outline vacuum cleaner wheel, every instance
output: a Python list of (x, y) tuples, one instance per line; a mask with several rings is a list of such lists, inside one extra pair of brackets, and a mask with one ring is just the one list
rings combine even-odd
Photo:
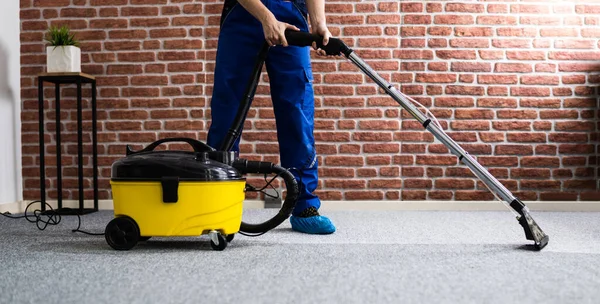
[(140, 239), (140, 233), (139, 228), (137, 224), (132, 218), (128, 217), (117, 217), (110, 221), (107, 226), (105, 230), (105, 237), (107, 242), (113, 249), (118, 250), (128, 250), (134, 247)]
[(220, 233), (212, 232), (210, 233), (211, 241), (211, 245), (212, 249), (216, 251), (220, 251), (224, 250), (227, 246), (228, 243), (225, 236), (224, 236)]

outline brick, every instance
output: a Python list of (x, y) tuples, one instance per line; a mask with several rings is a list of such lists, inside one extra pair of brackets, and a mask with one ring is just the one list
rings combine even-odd
[(530, 130), (531, 126), (531, 122), (525, 121), (493, 121), (492, 124), (494, 129), (499, 130)]
[(596, 63), (560, 63), (558, 67), (559, 67), (559, 71), (564, 72), (596, 72), (600, 71), (600, 64)]
[(582, 29), (581, 30), (581, 36), (584, 37), (600, 37), (600, 29), (596, 28), (584, 28)]
[[(349, 27), (345, 27), (343, 31), (344, 35), (353, 36), (378, 36), (382, 35), (382, 30), (380, 27), (372, 26), (347, 26)], [(423, 27), (423, 31), (424, 33), (424, 29)]]
[(451, 126), (453, 130), (488, 130), (490, 129), (490, 125), (488, 121), (451, 121)]
[(364, 164), (364, 158), (361, 156), (329, 156), (325, 157), (325, 165), (330, 166), (363, 166)]
[(491, 27), (455, 27), (454, 30), (455, 36), (462, 37), (480, 37), (491, 36), (493, 35), (493, 31)]
[(530, 64), (522, 63), (496, 63), (495, 66), (494, 72), (500, 72), (498, 73), (508, 72), (527, 73), (531, 73), (533, 70), (531, 65)]
[(510, 133), (506, 135), (509, 142), (529, 142), (542, 143), (546, 142), (546, 135), (542, 133)]
[(405, 59), (432, 59), (433, 57), (433, 52), (429, 50), (398, 50), (394, 51), (394, 58)]
[(364, 24), (364, 16), (356, 15), (332, 15), (328, 14), (327, 16), (326, 14), (326, 20), (328, 24), (356, 24), (360, 25)]
[(459, 75), (459, 81), (465, 83), (473, 83), (475, 79), (474, 75), (470, 74), (463, 74)]
[(155, 54), (152, 52), (135, 52), (131, 53), (119, 53), (117, 59), (121, 62), (144, 62), (155, 61)]
[[(130, 21), (130, 26), (133, 27), (145, 27), (143, 28), (152, 27), (164, 27), (169, 26), (169, 19), (167, 18), (131, 18)], [(175, 23), (172, 25), (181, 25), (179, 24), (175, 24)]]
[(489, 63), (473, 62), (475, 63), (467, 62), (452, 62), (451, 66), (451, 70), (457, 72), (491, 72), (492, 68), (491, 64)]
[(463, 25), (470, 24), (474, 24), (474, 20), (473, 16), (467, 15), (448, 15), (444, 14), (446, 15), (438, 15), (434, 16), (434, 23), (437, 24), (452, 24), (454, 25), (459, 24)]
[(452, 85), (448, 85), (445, 92), (446, 94), (467, 95), (484, 95), (484, 87), (478, 86), (472, 86)]
[(576, 5), (575, 8), (576, 13), (579, 14), (600, 14), (600, 6), (598, 5)]
[(128, 0), (90, 0), (90, 5), (95, 6), (104, 6), (127, 5)]
[(493, 119), (494, 115), (493, 111), (489, 110), (484, 110), (462, 109), (456, 109), (455, 112), (455, 118), (460, 119)]
[(457, 158), (453, 156), (441, 156), (421, 155), (417, 155), (416, 158), (416, 164), (423, 165), (456, 165), (457, 161)]
[(508, 27), (504, 27), (502, 28), (498, 28), (496, 32), (498, 36), (502, 36), (521, 37), (536, 37), (537, 35), (537, 29), (533, 28), (520, 28)]
[(532, 155), (533, 153), (533, 147), (531, 146), (517, 145), (497, 145), (495, 148), (495, 154), (500, 155)]
[(597, 185), (596, 186), (597, 182), (596, 180), (568, 180), (563, 182), (565, 183), (563, 184), (565, 189), (584, 189), (595, 190)]
[(368, 15), (367, 18), (367, 24), (379, 24), (377, 25), (384, 24), (400, 24), (401, 20), (400, 15), (393, 14), (395, 15)]
[(492, 39), (492, 46), (496, 48), (527, 48), (531, 47), (531, 40), (529, 39), (518, 39), (514, 38), (512, 39)]
[(540, 167), (544, 168), (553, 167), (559, 167), (560, 165), (560, 159), (556, 157), (539, 157), (541, 156), (530, 157), (526, 156), (521, 158), (521, 166), (528, 167)]
[(569, 107), (579, 107), (586, 108), (584, 107), (591, 108), (596, 107), (597, 100), (594, 98), (566, 98), (564, 102), (564, 107), (568, 108)]
[(380, 191), (346, 191), (344, 196), (346, 200), (379, 200), (383, 199), (383, 193)]
[(516, 25), (517, 21), (516, 17), (512, 16), (477, 16), (476, 22), (477, 24), (490, 25)]
[(407, 14), (405, 15), (404, 16), (404, 22), (401, 24), (431, 24), (432, 20), (431, 16), (429, 15), (419, 15)]
[(590, 40), (580, 39), (559, 39), (554, 41), (554, 47), (560, 49), (590, 49), (594, 48), (594, 41)]
[(550, 90), (549, 88), (541, 87), (511, 87), (510, 91), (512, 96), (550, 96)]
[(36, 7), (52, 7), (69, 6), (70, 4), (70, 0), (34, 0), (33, 2), (33, 6)]
[(416, 12), (416, 13), (424, 11), (423, 10), (423, 5), (422, 3), (414, 2), (401, 2), (400, 4), (400, 8), (401, 12)]
[(368, 183), (368, 188), (373, 189), (381, 188), (385, 189), (392, 188), (392, 189), (397, 188), (401, 188), (402, 186), (402, 181), (398, 179), (370, 179)]
[(178, 40), (168, 40), (164, 41), (164, 49), (201, 49), (203, 44), (202, 40), (180, 39)]
[(535, 75), (537, 76), (529, 75), (523, 75), (525, 76), (521, 76), (521, 84), (527, 84), (548, 85), (558, 85), (559, 83), (559, 76), (547, 76)]
[(561, 21), (560, 17), (550, 16), (521, 16), (519, 20), (521, 24), (526, 25), (560, 25)]
[(435, 99), (435, 103), (436, 107), (452, 107), (450, 108), (459, 107), (470, 107), (474, 106), (474, 102), (473, 98), (469, 97), (438, 97)]
[(435, 187), (438, 189), (472, 189), (474, 188), (474, 184), (473, 180), (467, 179), (437, 179), (435, 182)]
[(122, 91), (122, 96), (127, 97), (157, 97), (160, 95), (159, 90), (158, 88), (143, 88), (127, 87), (129, 88), (124, 88)]
[(167, 85), (168, 83), (168, 78), (165, 76), (133, 76), (131, 79), (131, 84), (134, 85)]
[(433, 184), (431, 180), (425, 179), (405, 179), (404, 182), (404, 187), (409, 189), (422, 188), (431, 188)]
[[(448, 36), (453, 33), (452, 32), (452, 28), (451, 27), (443, 26), (431, 26), (427, 28), (427, 32), (429, 35), (438, 36)], [(420, 36), (424, 36), (425, 31), (425, 27), (422, 27), (423, 31), (422, 29), (423, 35)]]
[(158, 4), (162, 4), (162, 5), (166, 4), (168, 0), (131, 0), (131, 4), (134, 5), (143, 5)]
[(433, 48), (444, 48), (448, 46), (448, 42), (447, 39), (443, 38), (431, 38), (427, 40), (427, 43), (428, 47)]
[(520, 183), (522, 189), (560, 189), (561, 183), (560, 181), (540, 180), (521, 180)]
[(457, 78), (457, 74), (443, 74), (427, 73), (425, 74), (421, 73), (417, 73), (416, 77), (416, 81), (418, 82), (437, 83), (452, 83), (456, 82)]
[(490, 44), (488, 39), (472, 38), (457, 38), (453, 39), (450, 39), (450, 46), (454, 48), (489, 48)]
[(485, 6), (482, 4), (476, 4), (454, 3), (449, 3), (445, 5), (446, 11), (447, 12), (454, 12), (475, 13), (481, 13), (485, 12)]
[(383, 48), (395, 48), (398, 46), (398, 42), (399, 42), (397, 38), (359, 38), (358, 41), (358, 45), (361, 47)]
[[(545, 121), (537, 121), (533, 123), (533, 129), (536, 131), (547, 131), (551, 130), (551, 122)], [(541, 147), (542, 146), (539, 146), (535, 148), (537, 149)]]
[(435, 54), (438, 58), (443, 59), (467, 59), (471, 60), (477, 58), (476, 53), (474, 50), (436, 50)]
[(558, 131), (594, 131), (595, 129), (595, 125), (593, 122), (587, 121), (560, 121), (555, 123), (555, 130)]
[(584, 133), (550, 133), (549, 136), (549, 140), (553, 142), (563, 142), (567, 143), (580, 142), (584, 143), (588, 142), (588, 135)]
[(507, 13), (508, 11), (508, 6), (505, 4), (488, 4), (487, 9), (489, 14), (490, 13)]
[(535, 119), (539, 116), (535, 110), (498, 110), (497, 113), (498, 118), (503, 119)]
[(487, 191), (472, 191), (458, 190), (455, 195), (455, 199), (458, 200), (474, 200), (478, 201), (485, 200), (490, 200), (494, 199), (494, 198), (493, 194)]
[(139, 7), (125, 7), (121, 8), (121, 16), (158, 16), (159, 11), (157, 7), (141, 7), (137, 6)]
[(597, 52), (592, 51), (582, 52), (560, 51), (558, 52), (549, 52), (549, 59), (562, 60), (600, 60), (600, 54)]
[(555, 201), (572, 200), (576, 200), (577, 198), (577, 193), (559, 192), (542, 192), (544, 193), (540, 193), (540, 200), (549, 201)]
[(550, 8), (552, 7), (547, 5), (529, 4), (512, 4), (514, 5), (510, 5), (510, 12), (512, 13), (525, 14), (546, 14), (550, 13)]
[(546, 53), (542, 51), (507, 51), (506, 54), (507, 55), (507, 59), (516, 60), (545, 60), (546, 58)]
[(107, 70), (107, 74), (111, 75), (118, 74), (138, 74), (142, 73), (142, 66), (140, 65), (108, 65)]

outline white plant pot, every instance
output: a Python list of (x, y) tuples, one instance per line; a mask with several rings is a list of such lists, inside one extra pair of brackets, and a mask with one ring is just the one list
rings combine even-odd
[(50, 73), (73, 72), (81, 72), (81, 51), (79, 47), (73, 46), (47, 46), (47, 72)]

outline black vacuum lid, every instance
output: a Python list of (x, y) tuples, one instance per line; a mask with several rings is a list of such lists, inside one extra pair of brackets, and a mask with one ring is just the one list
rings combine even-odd
[(210, 159), (209, 154), (214, 152), (160, 151), (150, 151), (131, 154), (113, 163), (112, 168), (112, 180), (135, 181), (157, 181), (164, 177), (177, 177), (181, 180), (194, 181), (214, 181), (235, 180), (242, 179), (241, 174), (232, 167), (224, 163)]

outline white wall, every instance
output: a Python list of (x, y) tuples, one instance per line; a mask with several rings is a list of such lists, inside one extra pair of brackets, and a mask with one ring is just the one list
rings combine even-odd
[(19, 1), (15, 0), (2, 1), (0, 8), (0, 19), (3, 23), (0, 27), (0, 204), (11, 203), (22, 200), (21, 150), (20, 129), (20, 112), (21, 107), (20, 98), (20, 38)]

